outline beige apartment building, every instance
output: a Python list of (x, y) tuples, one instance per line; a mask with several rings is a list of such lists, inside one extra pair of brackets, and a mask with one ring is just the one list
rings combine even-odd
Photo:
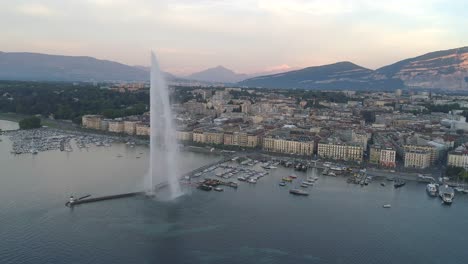
[(408, 144), (410, 145), (405, 145), (404, 144), (403, 149), (406, 157), (406, 153), (409, 152), (428, 152), (430, 157), (429, 160), (430, 164), (428, 165), (432, 165), (435, 164), (435, 163), (438, 158), (438, 151), (436, 147), (428, 145), (416, 145)]
[(98, 130), (102, 129), (101, 128), (101, 123), (103, 119), (103, 116), (99, 115), (84, 115), (82, 118), (82, 126), (86, 128)]
[(135, 135), (136, 133), (136, 126), (137, 122), (135, 121), (124, 121), (124, 133), (130, 135)]
[(319, 157), (324, 158), (338, 160), (352, 161), (356, 161), (361, 162), (363, 158), (363, 146), (360, 144), (333, 143), (333, 142), (320, 142), (317, 149), (318, 149), (317, 153)]
[(260, 134), (247, 134), (247, 143), (246, 147), (253, 147), (251, 148), (257, 147), (261, 145), (262, 137), (262, 135)]
[(179, 141), (191, 142), (193, 139), (193, 133), (190, 131), (176, 131), (176, 139)]
[(465, 148), (461, 147), (460, 147), (450, 152), (449, 151), (448, 156), (447, 165), (450, 166), (460, 167), (466, 169), (468, 169), (468, 152)]
[(409, 168), (414, 168), (423, 169), (429, 167), (431, 164), (431, 152), (418, 150), (413, 150), (415, 151), (405, 151), (404, 167)]
[(369, 160), (369, 162), (373, 164), (377, 164), (386, 167), (395, 167), (396, 165), (396, 152), (397, 151), (392, 148), (383, 148), (379, 145), (375, 145), (370, 147)]
[(205, 143), (205, 137), (204, 133), (202, 129), (197, 129), (193, 130), (193, 135), (192, 133), (193, 139), (193, 141), (196, 142), (201, 143)]
[(111, 120), (108, 122), (109, 126), (108, 130), (109, 132), (118, 133), (123, 133), (124, 131), (124, 123), (123, 121)]
[(237, 146), (245, 147), (249, 147), (251, 148), (259, 146), (260, 144), (261, 135), (258, 133), (254, 133), (241, 131), (241, 132), (235, 131), (237, 132), (227, 131), (229, 132), (224, 132), (224, 137), (223, 141), (224, 145)]
[(300, 155), (307, 156), (312, 156), (314, 149), (314, 141), (302, 141), (294, 139), (277, 138), (270, 136), (268, 136), (263, 139), (263, 148), (265, 151), (272, 152), (290, 154)]
[(150, 134), (150, 129), (149, 125), (141, 122), (139, 122), (135, 124), (135, 134), (138, 136), (149, 136)]
[(209, 131), (204, 131), (203, 133), (205, 137), (205, 143), (210, 144), (223, 144), (224, 140), (224, 133), (220, 131), (217, 131), (211, 130)]

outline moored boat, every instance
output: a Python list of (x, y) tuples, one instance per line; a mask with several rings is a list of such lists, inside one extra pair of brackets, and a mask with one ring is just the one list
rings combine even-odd
[(439, 188), (439, 196), (443, 201), (444, 204), (452, 204), (455, 194), (453, 188), (448, 186), (449, 185), (444, 185), (440, 187)]
[(433, 183), (429, 183), (428, 185), (427, 183), (426, 190), (429, 195), (434, 197), (437, 196), (437, 185)]
[(284, 177), (283, 176), (282, 181), (288, 182), (292, 182), (292, 178), (288, 177)]
[(279, 186), (285, 186), (287, 184), (283, 181), (279, 183)]
[(304, 181), (300, 184), (309, 185), (307, 186), (311, 186), (315, 183), (313, 181), (307, 180), (305, 181)]
[(394, 184), (394, 188), (399, 188), (405, 185), (406, 183), (407, 182), (401, 179), (395, 179)]
[(214, 188), (213, 187), (205, 184), (202, 184), (198, 186), (198, 189), (206, 191), (210, 191)]
[(294, 195), (307, 196), (309, 195), (309, 193), (303, 190), (299, 189), (291, 189), (289, 192)]

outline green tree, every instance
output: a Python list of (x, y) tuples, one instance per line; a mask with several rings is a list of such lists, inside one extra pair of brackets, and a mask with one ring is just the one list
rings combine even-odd
[(30, 117), (22, 119), (19, 123), (20, 130), (21, 129), (27, 129), (40, 128), (41, 126), (41, 120), (39, 117), (33, 116), (34, 117)]

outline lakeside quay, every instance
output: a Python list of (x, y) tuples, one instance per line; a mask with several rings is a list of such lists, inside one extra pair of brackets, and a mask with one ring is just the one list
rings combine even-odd
[[(260, 149), (252, 150), (232, 150), (232, 148), (224, 149), (220, 146), (210, 146), (190, 145), (186, 143), (181, 145), (182, 149), (186, 151), (223, 155), (226, 154), (240, 156), (261, 156), (269, 159), (292, 160), (302, 160), (313, 163), (314, 167), (322, 169), (326, 168), (323, 164), (330, 161), (324, 161), (311, 159), (307, 159), (302, 156), (286, 155), (278, 153), (272, 153), (266, 152)], [(76, 137), (85, 136), (91, 137), (94, 136), (99, 136), (103, 142), (107, 139), (117, 142), (127, 143), (129, 142), (133, 145), (149, 145), (149, 139), (136, 136), (124, 135), (97, 130), (87, 129), (75, 125), (71, 126), (63, 121), (56, 121), (57, 124), (67, 124), (68, 129), (45, 127), (41, 130), (71, 135)], [(418, 172), (393, 171), (388, 169), (379, 169), (366, 167), (368, 175), (376, 177), (394, 178), (397, 177), (407, 180), (418, 181)], [(11, 131), (9, 132), (4, 131), (3, 133), (7, 135), (12, 135), (18, 132)], [(334, 161), (333, 164), (342, 165), (339, 161)], [(358, 164), (354, 164), (349, 167), (360, 167)], [(11, 116), (10, 120), (18, 120)], [(436, 178), (437, 176), (431, 174), (431, 176)], [(104, 143), (100, 144), (97, 145), (104, 145)], [(38, 142), (42, 142), (39, 139)]]

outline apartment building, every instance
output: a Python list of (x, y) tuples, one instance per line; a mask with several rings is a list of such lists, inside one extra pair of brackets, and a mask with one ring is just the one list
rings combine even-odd
[(272, 152), (300, 155), (307, 156), (312, 156), (314, 149), (314, 144), (313, 140), (309, 139), (302, 139), (284, 138), (280, 138), (272, 136), (268, 136), (263, 139), (263, 148), (265, 151)]
[(99, 115), (84, 115), (82, 118), (82, 126), (86, 128), (100, 130), (101, 128), (101, 123), (103, 119), (103, 116)]
[(431, 164), (431, 152), (427, 151), (419, 150), (415, 150), (411, 151), (405, 151), (404, 167), (408, 168), (412, 168), (423, 169), (429, 167)]
[(317, 150), (317, 155), (322, 158), (332, 159), (336, 160), (355, 161), (361, 162), (363, 158), (363, 152), (364, 150), (361, 144), (348, 143), (334, 142), (325, 142), (323, 141), (318, 143)]

